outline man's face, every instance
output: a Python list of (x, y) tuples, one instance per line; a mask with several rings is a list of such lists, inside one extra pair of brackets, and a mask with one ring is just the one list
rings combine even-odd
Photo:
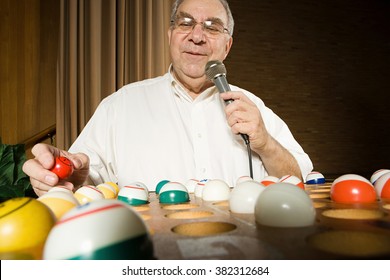
[[(206, 79), (204, 75), (206, 63), (211, 60), (218, 60), (223, 61), (228, 54), (232, 44), (232, 37), (225, 32), (212, 35), (202, 29), (202, 24), (196, 24), (194, 29), (188, 32), (181, 32), (179, 28), (170, 28), (168, 33), (171, 57), (174, 71), (178, 78), (182, 80), (193, 79)], [(196, 22), (200, 23), (209, 20), (220, 22), (226, 29), (228, 20), (226, 12), (222, 4), (217, 0), (210, 1), (208, 0), (185, 0), (179, 7), (177, 13), (178, 16), (192, 17)]]

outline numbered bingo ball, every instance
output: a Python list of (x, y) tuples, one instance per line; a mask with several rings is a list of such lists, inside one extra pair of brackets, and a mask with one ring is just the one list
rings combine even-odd
[(107, 184), (111, 186), (115, 189), (116, 197), (118, 194), (120, 189), (118, 185), (116, 183), (112, 182), (105, 182), (105, 184)]
[(202, 198), (205, 201), (225, 201), (229, 200), (230, 192), (230, 188), (228, 184), (222, 180), (216, 179), (211, 180), (207, 181), (203, 189)]
[(184, 185), (178, 182), (167, 182), (161, 189), (159, 195), (159, 202), (163, 204), (175, 204), (188, 202), (190, 200), (189, 197), (188, 191)]
[(370, 203), (376, 201), (376, 192), (373, 185), (365, 178), (359, 175), (351, 174), (347, 174), (339, 177), (332, 183), (330, 194), (331, 198), (334, 202), (343, 203)]
[(80, 205), (87, 203), (94, 200), (99, 200), (104, 199), (104, 196), (102, 192), (94, 186), (88, 185), (84, 185), (86, 186), (81, 186), (74, 194), (75, 198), (79, 201)]
[(115, 199), (117, 196), (116, 190), (112, 185), (105, 183), (104, 183), (96, 186), (97, 189), (101, 191), (105, 199)]
[(390, 170), (388, 169), (380, 169), (376, 171), (375, 171), (370, 178), (370, 182), (374, 185), (375, 185), (376, 180), (380, 178), (383, 175), (387, 173), (390, 173)]
[(147, 186), (143, 183), (138, 181), (134, 181), (136, 182), (132, 182), (132, 183), (128, 185), (136, 186), (144, 189), (147, 195), (149, 194), (149, 190)]
[(293, 175), (286, 175), (282, 177), (281, 177), (278, 182), (290, 183), (297, 186), (302, 189), (304, 190), (305, 189), (304, 184), (299, 178)]
[(261, 184), (257, 182), (252, 180), (248, 181), (242, 181), (241, 183), (237, 184), (235, 188), (231, 191), (229, 199), (229, 206), (230, 210), (234, 213), (252, 214), (254, 213), (255, 205), (258, 197), (261, 193), (266, 187)]
[(67, 187), (65, 186), (55, 186), (51, 188), (47, 191), (50, 192), (57, 192), (55, 191), (63, 192), (73, 195), (73, 191)]
[(308, 174), (306, 178), (306, 184), (312, 185), (317, 184), (323, 184), (325, 183), (325, 179), (324, 175), (319, 172), (313, 171)]
[(155, 190), (156, 194), (159, 194), (161, 189), (166, 183), (171, 182), (168, 180), (163, 180), (159, 182), (156, 186)]
[(269, 176), (271, 175), (264, 177), (260, 182), (262, 185), (267, 186), (275, 183), (279, 181), (279, 178), (278, 178), (274, 176)]
[(134, 206), (146, 204), (149, 202), (148, 198), (148, 194), (142, 186), (133, 185), (129, 185), (121, 188), (118, 195), (117, 199), (124, 202), (129, 205)]
[(39, 197), (37, 200), (41, 202), (47, 206), (54, 214), (56, 218), (56, 219), (60, 219), (64, 214), (73, 208), (80, 205), (77, 199), (72, 194), (62, 191), (50, 191)]
[(249, 181), (253, 181), (253, 179), (249, 176), (245, 176), (247, 175), (243, 176), (242, 176), (238, 178), (235, 185), (236, 185), (236, 186), (242, 182)]
[(61, 179), (66, 179), (72, 175), (73, 171), (73, 166), (72, 162), (66, 157), (60, 156), (55, 158), (55, 163), (53, 167), (49, 170), (54, 173)]
[(203, 179), (198, 182), (197, 183), (195, 187), (194, 192), (195, 197), (200, 198), (202, 198), (203, 192), (203, 191), (205, 184), (210, 180), (206, 179)]
[(378, 199), (379, 198), (386, 199), (390, 199), (390, 172), (384, 174), (376, 180), (374, 187), (376, 191)]
[(55, 222), (55, 217), (49, 208), (42, 203), (32, 198), (23, 197), (10, 199), (0, 204), (0, 259), (41, 259), (43, 247), (47, 237)]
[(313, 206), (312, 201), (306, 192), (300, 188), (297, 188), (296, 185), (290, 183), (278, 182), (267, 187), (259, 196), (255, 204), (255, 219), (258, 224), (273, 227), (304, 227), (313, 225), (315, 221), (316, 212)]
[(197, 184), (199, 181), (200, 180), (193, 179), (189, 179), (185, 184), (185, 186), (187, 189), (189, 193), (193, 193), (195, 192), (195, 188)]
[(133, 210), (123, 202), (116, 200), (96, 200), (73, 209), (64, 215), (56, 224), (51, 231), (46, 242), (43, 255), (44, 259), (70, 260), (104, 260), (149, 259), (153, 259), (153, 246), (146, 227), (140, 216)]

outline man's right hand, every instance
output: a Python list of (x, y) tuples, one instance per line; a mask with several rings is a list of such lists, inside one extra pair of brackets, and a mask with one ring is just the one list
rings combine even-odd
[[(32, 154), (36, 157), (26, 161), (23, 166), (23, 171), (30, 177), (30, 181), (36, 194), (40, 197), (54, 186), (58, 185), (62, 185), (72, 190), (86, 182), (89, 174), (89, 160), (88, 156), (82, 153), (72, 154), (49, 145), (40, 143), (35, 145), (32, 150)], [(49, 170), (55, 165), (55, 158), (58, 156), (65, 156), (72, 162), (74, 169), (73, 174), (65, 180), (60, 180), (56, 174)]]

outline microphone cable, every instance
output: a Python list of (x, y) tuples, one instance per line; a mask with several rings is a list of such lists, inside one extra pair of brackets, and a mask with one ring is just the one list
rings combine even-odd
[[(205, 73), (206, 77), (214, 83), (218, 89), (220, 93), (226, 92), (231, 90), (226, 78), (226, 74), (227, 72), (224, 64), (221, 61), (215, 60), (213, 61), (209, 61), (206, 65), (205, 69)], [(245, 134), (240, 133), (240, 134), (244, 141), (247, 148), (248, 157), (249, 163), (249, 167), (250, 177), (253, 179), (252, 153), (250, 145), (249, 136)], [(230, 99), (231, 100), (225, 100), (225, 104), (227, 105), (235, 101)]]
[(247, 149), (249, 164), (249, 168), (250, 176), (253, 180), (253, 174), (252, 157), (252, 153), (250, 145), (250, 142), (248, 138), (246, 139), (244, 139)]

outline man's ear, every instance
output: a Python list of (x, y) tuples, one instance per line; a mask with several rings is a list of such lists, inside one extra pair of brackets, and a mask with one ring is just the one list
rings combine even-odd
[(233, 38), (231, 35), (230, 37), (226, 44), (225, 49), (225, 56), (224, 58), (225, 60), (228, 55), (232, 46), (233, 42)]
[(172, 30), (170, 27), (167, 32), (168, 38), (168, 42), (170, 46), (171, 38)]

